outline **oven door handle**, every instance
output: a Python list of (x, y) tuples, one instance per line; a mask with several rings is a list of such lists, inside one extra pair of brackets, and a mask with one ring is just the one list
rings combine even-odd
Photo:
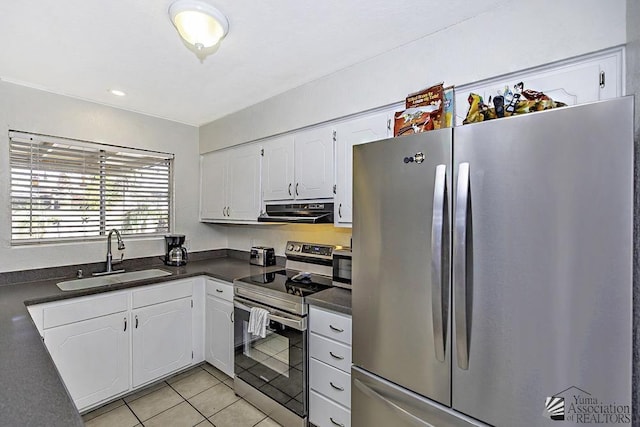
[(241, 300), (236, 297), (234, 300), (234, 307), (250, 312), (252, 307), (257, 307), (265, 309), (269, 312), (269, 319), (276, 322), (300, 331), (305, 331), (307, 328), (307, 321), (306, 317), (291, 316), (275, 310), (263, 305), (255, 303), (245, 300)]

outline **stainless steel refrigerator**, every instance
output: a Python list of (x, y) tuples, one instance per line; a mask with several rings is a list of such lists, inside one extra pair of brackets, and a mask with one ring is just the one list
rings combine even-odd
[(632, 337), (633, 98), (624, 98), (541, 112), (354, 146), (353, 302), (352, 427), (389, 426), (553, 426), (592, 423), (603, 425), (630, 425)]

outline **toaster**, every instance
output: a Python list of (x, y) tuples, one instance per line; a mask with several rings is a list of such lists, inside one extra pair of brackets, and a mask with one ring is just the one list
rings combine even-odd
[(255, 246), (250, 249), (250, 264), (262, 266), (271, 266), (276, 264), (275, 252), (273, 247)]

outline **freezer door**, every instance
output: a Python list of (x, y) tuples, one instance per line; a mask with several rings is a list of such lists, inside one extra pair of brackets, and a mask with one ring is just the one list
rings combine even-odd
[[(576, 423), (600, 423), (614, 426), (629, 420), (627, 412), (631, 404), (632, 311), (633, 103), (629, 97), (460, 127), (454, 133), (455, 182), (453, 252), (454, 341), (452, 383), (453, 409), (496, 426), (557, 426), (551, 415)], [(615, 414), (602, 413), (604, 405), (619, 404)]]
[(397, 427), (459, 427), (486, 426), (480, 422), (453, 411), (449, 408), (432, 401), (356, 367), (353, 367), (351, 376), (352, 386), (352, 392), (351, 423), (352, 427), (392, 426)]
[(352, 284), (353, 310), (353, 360), (355, 364), (416, 392), (446, 405), (450, 405), (450, 274), (449, 257), (451, 171), (451, 128), (362, 145), (354, 147), (354, 203)]

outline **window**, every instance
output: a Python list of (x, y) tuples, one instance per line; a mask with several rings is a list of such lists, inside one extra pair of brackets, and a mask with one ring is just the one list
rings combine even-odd
[(17, 244), (47, 241), (78, 240), (102, 236), (115, 227), (124, 235), (155, 235), (169, 232), (172, 201), (172, 170), (173, 154), (125, 148), (61, 138), (9, 131), (11, 179), (10, 193), (11, 213), (11, 244)]

